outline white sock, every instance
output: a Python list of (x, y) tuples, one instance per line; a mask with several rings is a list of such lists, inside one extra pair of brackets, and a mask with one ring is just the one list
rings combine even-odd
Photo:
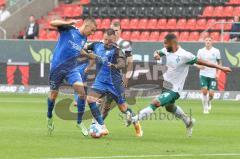
[(202, 102), (203, 108), (204, 110), (208, 110), (208, 96), (207, 95), (203, 95), (202, 93)]
[(175, 112), (175, 113), (172, 114), (176, 115), (174, 116), (182, 120), (185, 124), (186, 125), (188, 125), (190, 121), (190, 119), (184, 112), (180, 106), (176, 106), (177, 108)]
[(133, 123), (134, 122), (141, 120), (148, 119), (150, 116), (154, 111), (152, 107), (150, 106), (147, 107), (141, 110), (138, 114), (139, 115), (137, 115), (132, 118), (133, 119)]

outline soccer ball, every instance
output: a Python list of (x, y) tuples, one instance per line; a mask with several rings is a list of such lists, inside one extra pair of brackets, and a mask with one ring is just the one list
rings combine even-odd
[(89, 132), (91, 136), (91, 137), (95, 138), (99, 138), (102, 137), (101, 130), (100, 126), (96, 124), (91, 124), (89, 131)]

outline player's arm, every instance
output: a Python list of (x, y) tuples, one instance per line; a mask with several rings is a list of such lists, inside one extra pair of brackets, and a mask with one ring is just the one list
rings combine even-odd
[[(201, 65), (195, 64), (194, 65), (194, 66), (201, 70), (202, 69), (206, 68), (205, 67)], [(201, 59), (201, 50), (198, 50), (197, 57), (199, 59)]]
[(161, 57), (165, 56), (164, 51), (163, 53), (163, 49), (161, 50), (156, 50), (153, 55), (155, 60), (160, 60), (161, 58)]
[(128, 86), (128, 82), (129, 80), (132, 76), (133, 72), (133, 58), (132, 51), (128, 50), (130, 51), (125, 51), (125, 55), (127, 63), (127, 68), (126, 73), (124, 77), (126, 77), (122, 80), (124, 80), (124, 83), (126, 87)]
[[(222, 63), (220, 51), (218, 49), (217, 60), (218, 65), (221, 65), (222, 67)], [(217, 70), (216, 77), (216, 81), (220, 76), (221, 71), (219, 70)]]
[(110, 63), (108, 64), (109, 66), (117, 69), (121, 69), (125, 68), (125, 63), (124, 56), (121, 50), (120, 49), (116, 49), (116, 56), (117, 60), (116, 58), (117, 62), (116, 64)]
[(54, 20), (50, 22), (50, 25), (54, 27), (67, 26), (71, 26), (77, 23), (79, 21), (77, 20), (71, 20), (67, 21), (63, 20)]
[(199, 59), (197, 59), (196, 64), (205, 66), (218, 69), (221, 70), (226, 73), (230, 73), (231, 71), (232, 70), (228, 67), (224, 67), (220, 65), (212, 63)]
[(90, 60), (94, 60), (93, 61), (99, 57), (92, 52), (94, 52), (95, 44), (96, 43), (91, 43), (91, 44), (86, 47), (86, 48), (81, 50), (81, 56), (84, 56), (90, 59)]
[(95, 62), (95, 60), (90, 59), (89, 62), (89, 64), (84, 71), (86, 73), (88, 73), (90, 69), (94, 66)]

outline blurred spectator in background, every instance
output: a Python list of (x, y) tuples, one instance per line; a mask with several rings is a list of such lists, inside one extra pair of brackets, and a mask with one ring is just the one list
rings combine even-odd
[(6, 5), (5, 4), (1, 4), (0, 7), (0, 22), (4, 21), (5, 20), (10, 16), (10, 12), (6, 9)]
[(233, 41), (240, 41), (240, 27), (239, 17), (237, 16), (234, 17), (234, 22), (238, 22), (239, 23), (234, 23), (232, 26), (231, 32), (233, 32), (236, 33), (234, 32), (239, 33), (239, 34), (230, 34), (230, 39)]
[(36, 21), (35, 17), (32, 15), (29, 17), (29, 21), (30, 23), (26, 30), (26, 32), (24, 38), (25, 39), (37, 39), (39, 34), (39, 25)]

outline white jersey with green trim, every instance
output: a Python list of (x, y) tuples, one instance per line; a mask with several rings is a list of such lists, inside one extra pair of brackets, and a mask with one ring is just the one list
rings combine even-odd
[(191, 53), (179, 47), (179, 48), (176, 52), (172, 53), (167, 52), (166, 48), (163, 48), (160, 52), (160, 56), (165, 56), (166, 58), (166, 63), (167, 69), (165, 73), (163, 75), (164, 79), (164, 82), (163, 87), (167, 89), (169, 89), (175, 92), (181, 92), (183, 89), (186, 78), (188, 74), (189, 69), (189, 65), (191, 65), (197, 62), (197, 57)]
[[(198, 56), (198, 58), (211, 63), (217, 64), (217, 61), (221, 59), (220, 51), (216, 48), (212, 47), (210, 50), (206, 49), (206, 47), (203, 48), (198, 50), (197, 58)], [(204, 66), (204, 69), (201, 69), (199, 73), (202, 76), (213, 78), (216, 78), (216, 69), (214, 68), (212, 68)]]

